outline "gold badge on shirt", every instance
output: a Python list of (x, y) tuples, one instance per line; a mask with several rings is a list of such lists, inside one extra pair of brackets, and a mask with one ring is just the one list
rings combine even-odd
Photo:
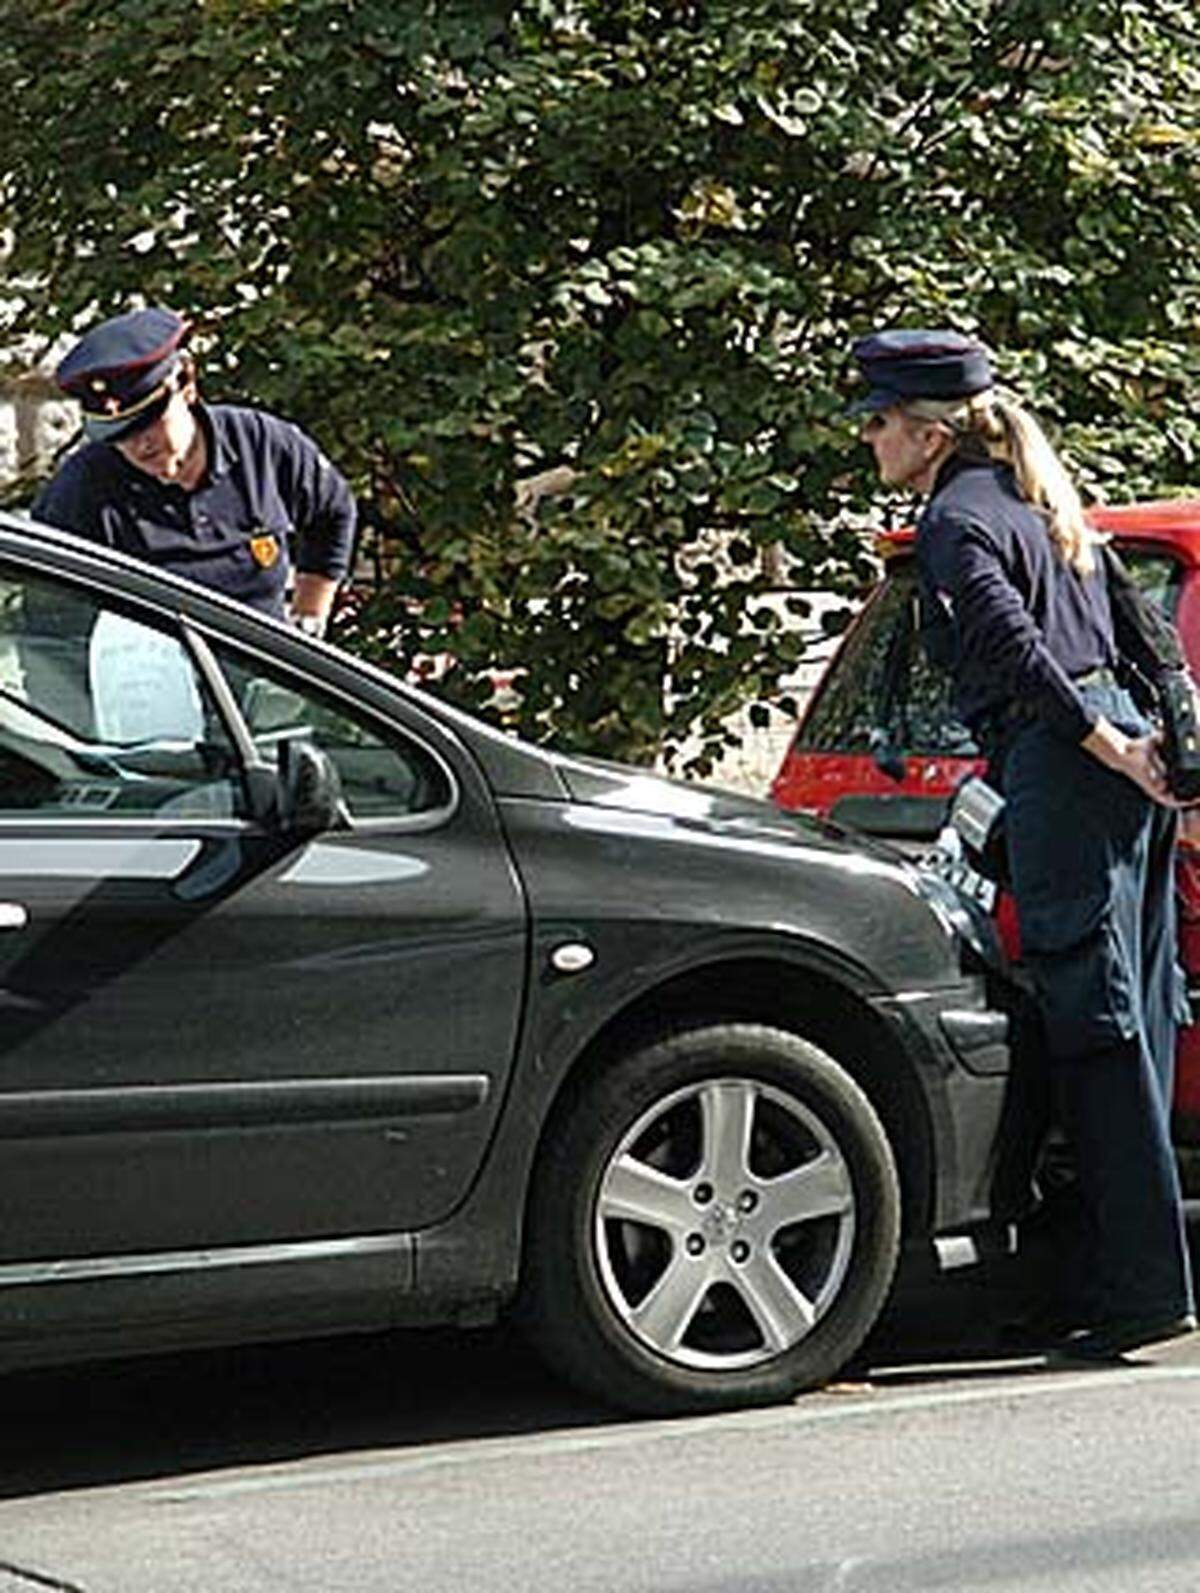
[(280, 543), (276, 536), (265, 531), (250, 537), (249, 544), (251, 555), (260, 568), (269, 569), (277, 563), (280, 555)]

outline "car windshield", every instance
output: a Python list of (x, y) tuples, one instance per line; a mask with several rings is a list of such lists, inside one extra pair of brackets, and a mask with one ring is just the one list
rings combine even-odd
[[(979, 751), (970, 733), (955, 714), (949, 672), (928, 660), (919, 636), (916, 564), (911, 556), (896, 556), (820, 685), (795, 742), (797, 752), (868, 753), (879, 744), (881, 737), (901, 754), (971, 758)], [(1183, 570), (1172, 554), (1125, 546), (1121, 556), (1142, 590), (1173, 617)]]

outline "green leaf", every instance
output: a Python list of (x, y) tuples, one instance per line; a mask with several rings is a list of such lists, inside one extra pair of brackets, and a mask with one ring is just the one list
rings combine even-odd
[[(887, 499), (843, 409), (854, 385), (850, 343), (874, 325), (953, 325), (986, 338), (1006, 379), (1044, 419), (1087, 493), (1115, 498), (1200, 491), (1196, 337), (1200, 263), (1196, 113), (1200, 30), (1185, 0), (1067, 7), (1040, 0), (931, 0), (923, 6), (805, 7), (784, 1), (452, 0), (433, 6), (371, 0), (44, 0), (7, 7), (0, 35), (0, 222), (10, 239), (0, 347), (34, 353), (59, 346), (85, 319), (154, 300), (191, 313), (205, 394), (280, 411), (310, 430), (356, 485), (367, 533), (349, 644), (406, 672), (427, 643), (450, 660), (437, 687), (525, 736), (645, 760), (670, 743), (709, 768), (727, 739), (724, 714), (770, 700), (813, 628), (834, 634), (875, 573), (871, 533), (909, 507)], [(524, 669), (518, 701), (491, 703), (489, 670)], [(760, 594), (783, 583), (791, 594), (768, 610)]]

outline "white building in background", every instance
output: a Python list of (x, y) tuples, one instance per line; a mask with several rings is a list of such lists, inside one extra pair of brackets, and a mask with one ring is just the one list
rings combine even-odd
[[(18, 476), (44, 474), (57, 452), (71, 440), (78, 428), (77, 406), (64, 399), (53, 378), (54, 369), (71, 341), (69, 333), (47, 347), (46, 339), (27, 335), (15, 339), (0, 333), (0, 490), (8, 488)], [(0, 328), (7, 330), (21, 310), (20, 282), (6, 282), (6, 296), (0, 299)], [(12, 230), (0, 230), (0, 268), (7, 266), (13, 244)]]
[(0, 487), (6, 487), (17, 477), (44, 467), (73, 436), (78, 426), (74, 404), (63, 400), (51, 377), (40, 370), (15, 372), (12, 364), (5, 362), (0, 367)]

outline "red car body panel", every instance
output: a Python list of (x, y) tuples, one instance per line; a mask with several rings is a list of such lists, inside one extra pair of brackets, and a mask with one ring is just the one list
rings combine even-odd
[[(905, 774), (899, 782), (883, 771), (869, 752), (806, 748), (805, 731), (859, 626), (869, 621), (873, 601), (867, 602), (826, 668), (801, 717), (795, 737), (771, 786), (771, 797), (780, 807), (828, 815), (846, 797), (948, 797), (967, 773), (983, 767), (978, 759), (904, 750)], [(1111, 534), (1124, 554), (1167, 555), (1177, 567), (1174, 618), (1194, 674), (1200, 679), (1200, 502), (1183, 500), (1093, 510), (1092, 523)], [(1200, 989), (1200, 818), (1185, 818), (1178, 856), (1177, 881), (1180, 912), (1180, 954), (1191, 987)], [(1200, 1145), (1200, 1021), (1180, 1031), (1174, 1106), (1176, 1137), (1180, 1144)], [(876, 544), (885, 562), (885, 575), (873, 598), (878, 598), (889, 573), (911, 563), (914, 533), (911, 527), (882, 534)], [(1002, 897), (998, 913), (1001, 932), (1010, 955), (1019, 955), (1016, 920), (1010, 899)]]

